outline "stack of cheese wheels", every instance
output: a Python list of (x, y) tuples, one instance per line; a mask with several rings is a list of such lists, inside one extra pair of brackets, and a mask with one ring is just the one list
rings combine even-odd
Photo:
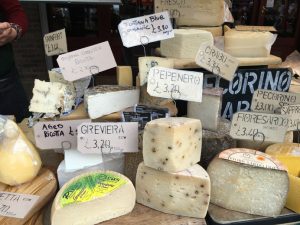
[(271, 155), (278, 159), (281, 162), (286, 166), (288, 170), (289, 180), (289, 190), (286, 205), (286, 207), (298, 213), (300, 213), (300, 145), (295, 143), (280, 143), (269, 146), (266, 150), (266, 153)]
[(274, 217), (279, 215), (284, 207), (286, 200), (289, 187), (289, 178), (284, 166), (276, 159), (264, 153), (249, 149), (236, 148), (223, 151), (210, 163), (207, 170), (211, 180), (212, 189), (211, 196), (211, 203), (212, 203), (227, 209), (250, 214)]
[(202, 139), (202, 129), (201, 120), (178, 117), (166, 118), (154, 120), (147, 124), (144, 131), (143, 142), (143, 155), (144, 161), (139, 165), (136, 177), (136, 182), (137, 202), (154, 209), (167, 213), (184, 216), (200, 218), (204, 218), (207, 212), (210, 199), (210, 180), (206, 171), (196, 163), (200, 160)]
[(85, 173), (72, 179), (62, 187), (56, 196), (52, 206), (51, 217), (51, 225), (92, 225), (130, 213), (134, 208), (136, 197), (135, 189), (131, 181), (123, 175), (112, 171), (93, 171), (95, 172)]

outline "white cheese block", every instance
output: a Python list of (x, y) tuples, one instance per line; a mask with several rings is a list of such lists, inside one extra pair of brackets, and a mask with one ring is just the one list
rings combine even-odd
[(62, 187), (56, 196), (53, 203), (51, 213), (51, 225), (92, 225), (130, 213), (134, 208), (136, 197), (136, 193), (133, 185), (128, 178), (118, 173), (111, 171), (96, 171), (94, 172), (86, 173), (71, 180)]
[(133, 86), (133, 77), (132, 70), (131, 66), (117, 66), (117, 84), (121, 86)]
[(165, 213), (176, 214), (174, 215), (202, 218), (206, 216), (210, 199), (210, 180), (208, 174), (202, 167), (197, 164), (183, 171), (176, 173), (170, 173), (156, 170), (148, 167), (141, 163), (138, 168), (136, 180), (136, 186), (137, 202), (149, 207)]
[(224, 22), (224, 0), (209, 0), (211, 1), (203, 0), (189, 0), (189, 9), (185, 9), (184, 11), (185, 15), (176, 19), (176, 23), (177, 25), (198, 26), (219, 26), (223, 24)]
[(197, 53), (202, 43), (207, 42), (211, 45), (214, 43), (212, 34), (210, 32), (201, 30), (191, 29), (174, 29), (174, 33), (175, 37), (174, 38), (161, 41), (161, 54), (164, 56), (172, 58), (189, 59), (195, 59)]
[(147, 83), (148, 77), (149, 72), (152, 67), (158, 66), (168, 68), (174, 68), (174, 62), (172, 59), (168, 59), (159, 57), (140, 57), (138, 58), (139, 74), (140, 86), (142, 86)]
[(188, 102), (187, 109), (187, 117), (192, 118), (198, 119), (201, 121), (203, 129), (214, 131), (218, 131), (218, 124), (220, 116), (220, 114), (222, 106), (222, 99), (223, 89), (216, 88), (213, 88), (209, 89), (204, 89), (203, 92), (202, 102), (198, 103), (199, 102)]
[[(253, 166), (216, 157), (209, 165), (207, 171), (211, 180), (211, 203), (212, 203), (227, 209), (250, 214), (274, 217), (279, 215), (285, 204), (289, 187), (289, 181), (287, 172), (283, 170), (278, 170)], [(264, 153), (260, 153), (265, 155), (255, 156), (261, 162), (277, 161), (274, 158), (270, 160), (266, 160), (268, 156)], [(252, 159), (255, 154), (249, 154), (248, 149), (239, 149), (238, 151)], [(229, 149), (235, 152), (236, 149)], [(255, 165), (256, 165), (256, 161), (252, 161)], [(255, 152), (257, 151), (251, 150), (249, 150)]]
[(123, 174), (124, 172), (124, 154), (108, 154), (102, 156), (104, 161), (94, 166), (86, 167), (82, 169), (78, 170), (66, 170), (66, 165), (64, 159), (59, 165), (57, 171), (57, 175), (59, 183), (60, 188), (67, 182), (73, 178), (80, 175), (85, 173), (88, 172), (99, 170), (109, 170), (121, 173)]
[(200, 120), (181, 117), (173, 117), (169, 118), (165, 118), (153, 120), (147, 123), (144, 130), (143, 139), (143, 156), (145, 165), (155, 169), (170, 172), (176, 172), (184, 170), (192, 166), (200, 161), (202, 140), (202, 128)]
[(76, 93), (74, 87), (62, 83), (54, 82), (49, 82), (41, 81), (35, 78), (35, 83), (33, 91), (33, 96), (30, 103), (29, 111), (33, 112), (42, 113), (49, 113), (58, 115), (65, 112), (69, 112), (75, 107), (75, 103)]
[(223, 36), (223, 28), (222, 26), (212, 27), (202, 27), (198, 26), (200, 27), (193, 26), (193, 27), (186, 26), (182, 26), (178, 28), (181, 29), (193, 29), (202, 30), (210, 32), (213, 36), (214, 37), (218, 37)]
[(269, 32), (242, 31), (239, 31), (231, 29), (224, 33), (225, 38), (225, 42), (224, 51), (234, 57), (266, 57), (270, 56), (271, 48), (275, 41), (277, 36)]
[(103, 85), (97, 86), (86, 90), (84, 98), (85, 106), (91, 119), (95, 119), (99, 117), (113, 113), (135, 105), (139, 103), (139, 89), (133, 87), (129, 87), (110, 85)]

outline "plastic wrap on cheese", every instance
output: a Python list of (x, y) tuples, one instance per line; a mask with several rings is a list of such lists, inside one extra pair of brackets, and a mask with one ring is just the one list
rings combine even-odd
[(31, 142), (27, 139), (25, 135), (17, 125), (14, 121), (9, 120), (2, 116), (0, 116), (0, 183), (7, 184), (13, 186), (21, 184), (31, 180), (37, 175), (41, 167), (41, 160), (39, 155), (36, 149)]

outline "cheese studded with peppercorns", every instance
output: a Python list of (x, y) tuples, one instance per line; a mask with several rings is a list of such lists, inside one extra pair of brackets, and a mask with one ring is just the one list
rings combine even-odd
[(200, 218), (204, 218), (207, 212), (210, 199), (210, 180), (208, 174), (202, 167), (197, 164), (183, 171), (176, 173), (170, 173), (156, 170), (148, 167), (142, 162), (138, 168), (136, 182), (136, 186), (137, 202), (149, 207), (165, 213), (175, 214), (176, 215)]
[(151, 121), (146, 124), (143, 137), (143, 156), (145, 165), (155, 169), (170, 172), (176, 172), (184, 170), (192, 166), (200, 161), (202, 141), (202, 126), (200, 120), (181, 117), (173, 117), (171, 118), (164, 118)]

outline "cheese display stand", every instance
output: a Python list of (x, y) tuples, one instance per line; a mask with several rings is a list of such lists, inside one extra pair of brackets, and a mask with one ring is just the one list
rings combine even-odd
[[(50, 82), (35, 79), (29, 109), (32, 115), (17, 125), (11, 117), (0, 115), (0, 225), (122, 225), (191, 225), (229, 224), (242, 225), (300, 223), (300, 143), (293, 143), (295, 131), (300, 131), (300, 92), (295, 88), (289, 93), (293, 72), (287, 68), (280, 68), (281, 58), (271, 54), (272, 46), (277, 38), (277, 34), (252, 28), (229, 28), (224, 25), (228, 7), (224, 0), (202, 1), (188, 0), (175, 5), (168, 1), (157, 1), (154, 14), (129, 19), (119, 24), (119, 33), (125, 47), (139, 46), (143, 49), (148, 43), (160, 41), (160, 48), (152, 49), (153, 55), (138, 57), (139, 74), (134, 74), (130, 66), (116, 65), (108, 41), (59, 55), (57, 61), (60, 68), (49, 68)], [(118, 85), (93, 85), (94, 78), (98, 73), (116, 67)]]

